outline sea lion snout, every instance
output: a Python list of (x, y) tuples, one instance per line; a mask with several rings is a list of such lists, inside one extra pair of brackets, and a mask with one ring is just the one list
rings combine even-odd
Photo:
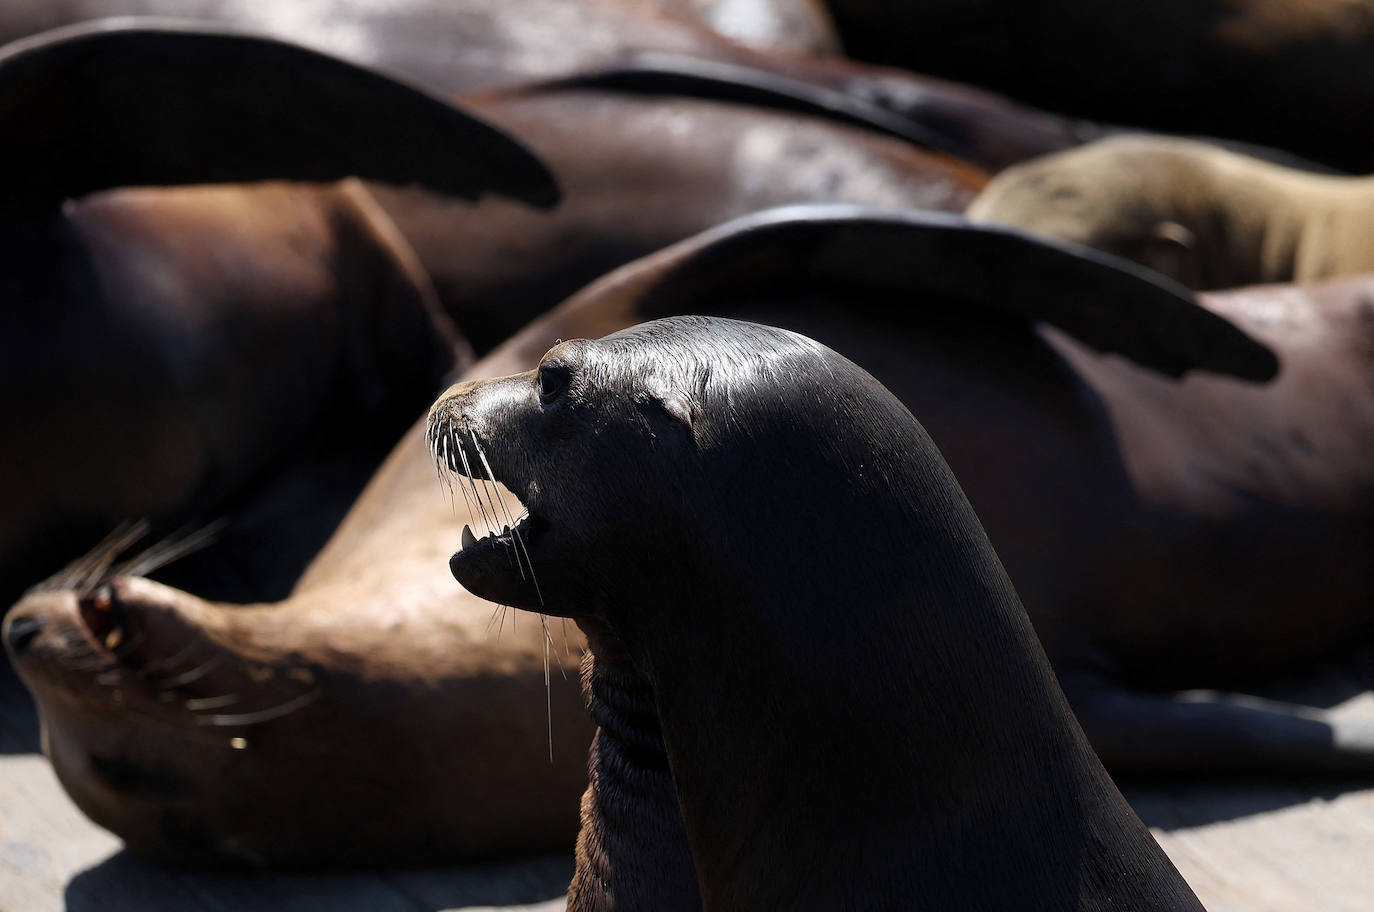
[(46, 623), (41, 616), (10, 616), (4, 624), (4, 642), (12, 656), (17, 656), (23, 653), (33, 641), (46, 628)]
[[(531, 513), (529, 499), (535, 487), (519, 454), (526, 444), (509, 438), (518, 418), (529, 412), (535, 397), (535, 371), (508, 377), (459, 383), (444, 393), (429, 412), (426, 435), (431, 454), (441, 473), (450, 472), (463, 497), (475, 503), (487, 533), (479, 537), (469, 525), (464, 525), (459, 549), (450, 557), (449, 566), (454, 579), (475, 594), (506, 604), (537, 609), (544, 603), (530, 553), (539, 551), (535, 539), (542, 539), (546, 525)], [(521, 502), (509, 504), (500, 489), (513, 493)]]
[(477, 480), (499, 481), (510, 486), (504, 467), (496, 464), (507, 447), (501, 445), (501, 428), (509, 426), (510, 418), (533, 401), (535, 375), (533, 371), (492, 380), (463, 381), (446, 390), (431, 409), (427, 421), (426, 438), (433, 458), (441, 468)]

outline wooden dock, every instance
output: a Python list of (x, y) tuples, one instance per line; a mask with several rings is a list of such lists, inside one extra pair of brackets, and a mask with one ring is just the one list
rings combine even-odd
[[(37, 724), (27, 695), (6, 665), (0, 665), (0, 912), (400, 912), (495, 909), (559, 912), (572, 867), (571, 857), (546, 858), (502, 866), (327, 875), (244, 875), (172, 871), (142, 861), (122, 850), (118, 839), (89, 822), (67, 799), (39, 750)], [(1211, 912), (1367, 912), (1374, 907), (1374, 780), (1304, 783), (1211, 783), (1127, 788), (1127, 795)], [(1374, 662), (1332, 670), (1296, 694), (1314, 705), (1336, 705), (1339, 713), (1374, 719)], [(1345, 697), (1338, 701), (1317, 698), (1332, 691)]]

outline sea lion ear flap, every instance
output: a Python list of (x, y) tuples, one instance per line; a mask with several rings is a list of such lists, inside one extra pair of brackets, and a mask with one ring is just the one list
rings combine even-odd
[(543, 163), (512, 138), (442, 100), (383, 75), (289, 43), (168, 20), (113, 19), (54, 30), (0, 47), (0, 127), (7, 139), (0, 147), (0, 166), (10, 179), (4, 205), (9, 214), (39, 214), (57, 209), (62, 200), (113, 187), (273, 180), (331, 181), (354, 175), (397, 184), (420, 183), (442, 193), (472, 200), (489, 191), (547, 208), (558, 200), (557, 184)]
[(1191, 288), (1200, 287), (1202, 283), (1198, 263), (1196, 236), (1192, 231), (1182, 224), (1172, 221), (1164, 221), (1155, 225), (1146, 241), (1141, 256), (1142, 264)]
[(644, 394), (641, 400), (651, 404), (656, 411), (669, 419), (689, 436), (695, 439), (694, 411), (690, 397), (684, 392), (674, 387), (663, 379), (651, 373), (647, 375), (644, 381)]

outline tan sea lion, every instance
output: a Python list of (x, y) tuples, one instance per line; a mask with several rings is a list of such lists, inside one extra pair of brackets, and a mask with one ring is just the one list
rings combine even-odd
[[(577, 829), (577, 797), (585, 786), (585, 754), (591, 731), (580, 710), (576, 676), (581, 640), (575, 627), (497, 616), (488, 603), (454, 590), (444, 564), (447, 542), (484, 515), (441, 491), (419, 427), (408, 433), (287, 599), (258, 605), (219, 604), (133, 575), (156, 567), (160, 554), (114, 566), (118, 544), (31, 593), (10, 611), (2, 634), (12, 662), (39, 706), (44, 751), (77, 806), (139, 853), (180, 864), (376, 868), (518, 856), (570, 848)], [(525, 364), (499, 359), (478, 370), (505, 372)]]
[[(1353, 771), (1374, 767), (1374, 736), (1361, 725), (1334, 721), (1319, 711), (1229, 695), (1273, 674), (1317, 661), (1369, 633), (1374, 570), (1365, 553), (1374, 530), (1369, 464), (1368, 280), (1247, 290), (1199, 299), (1131, 264), (1092, 251), (938, 215), (802, 206), (738, 221), (611, 274), (510, 341), (527, 354), (557, 338), (596, 337), (651, 318), (709, 308), (719, 315), (789, 326), (855, 358), (917, 413), (959, 478), (1015, 584), (1089, 738), (1114, 774)], [(1124, 354), (1136, 363), (1091, 352), (1082, 344)]]
[[(340, 504), (323, 531), (303, 523), (296, 545), (256, 550), (258, 529), (226, 532), (241, 550), (295, 564), (285, 588), (362, 483), (465, 348), (412, 250), (362, 184), (222, 184), (268, 177), (332, 182), (356, 173), (404, 183), (419, 179), (456, 198), (496, 194), (547, 207), (558, 196), (545, 167), (514, 140), (462, 111), (383, 76), (281, 42), (177, 26), (117, 27), (101, 23), (38, 36), (0, 50), (0, 118), (17, 138), (0, 149), (0, 163), (11, 182), (0, 215), (7, 322), (0, 336), (7, 469), (0, 481), (0, 603), (7, 604), (125, 517), (149, 516), (165, 528), (236, 509), (268, 480), (287, 475), (344, 489), (317, 494)], [(216, 186), (110, 189), (152, 183)], [(337, 419), (345, 411), (355, 424), (344, 433)]]
[[(679, 317), (657, 320), (593, 341), (578, 339), (552, 347), (535, 371), (457, 384), (432, 409), (428, 433), (447, 471), (497, 480), (519, 496), (529, 515), (507, 533), (466, 540), (449, 565), (463, 587), (502, 604), (575, 618), (586, 625), (592, 650), (584, 685), (598, 729), (569, 909), (887, 909), (891, 908), (1201, 910), (1201, 905), (1110, 780), (1078, 727), (1005, 573), (953, 475), (910, 412), (867, 372), (809, 338), (769, 327), (717, 318)], [(509, 565), (517, 550), (538, 579)], [(666, 818), (675, 792), (682, 820)]]
[(1119, 136), (1017, 165), (997, 175), (967, 212), (974, 220), (1006, 224), (1091, 246), (1145, 264), (1197, 290), (1265, 283), (1304, 282), (1374, 271), (1374, 178), (1316, 174), (1264, 161), (1198, 141), (1152, 136)]

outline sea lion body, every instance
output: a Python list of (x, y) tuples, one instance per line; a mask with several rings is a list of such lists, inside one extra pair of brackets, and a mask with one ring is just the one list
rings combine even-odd
[[(228, 513), (257, 515), (229, 531), (243, 581), (215, 580), (222, 598), (281, 598), (383, 455), (451, 368), (471, 357), (411, 247), (362, 183), (343, 179), (354, 172), (383, 180), (422, 180), (450, 198), (471, 199), (493, 192), (548, 206), (558, 193), (545, 167), (518, 143), (462, 111), (394, 80), (291, 45), (181, 24), (134, 25), (104, 22), (47, 33), (0, 49), (0, 99), (5, 121), (27, 137), (0, 153), (14, 183), (0, 218), (6, 325), (1, 340), (9, 470), (0, 482), (0, 602), (6, 605), (126, 518), (150, 517), (164, 534), (187, 522), (208, 523)], [(299, 539), (263, 544), (269, 527), (304, 501), (322, 509), (291, 524)], [(361, 144), (371, 121), (379, 133)], [(260, 183), (269, 177), (310, 183)], [(96, 153), (90, 135), (105, 137)]]
[[(24, 241), (8, 246), (12, 314), (18, 331), (5, 334), (6, 368), (16, 378), (3, 395), (10, 424), (0, 553), (5, 555), (5, 592), (12, 599), (128, 517), (150, 517), (164, 528), (244, 504), (244, 496), (289, 466), (358, 460), (355, 473), (379, 458), (412, 409), (452, 366), (461, 349), (421, 268), (385, 215), (357, 181), (325, 187), (276, 184), (111, 192), (82, 200), (42, 226), (26, 225)], [(343, 413), (356, 422), (357, 435), (333, 432)]]
[(544, 311), (609, 270), (734, 217), (779, 205), (822, 200), (962, 212), (987, 180), (981, 169), (857, 127), (755, 105), (552, 85), (472, 97), (468, 102), (485, 118), (518, 136), (550, 164), (564, 193), (559, 207), (548, 213), (494, 199), (476, 205), (436, 200), (432, 194), (384, 187), (372, 191), (412, 245), (461, 330), (479, 352), (492, 349)]
[[(86, 572), (32, 593), (11, 610), (3, 633), (12, 662), (40, 707), (44, 748), (64, 787), (82, 810), (141, 854), (178, 864), (374, 868), (513, 857), (567, 849), (577, 830), (577, 797), (584, 788), (589, 725), (581, 713), (576, 677), (582, 639), (572, 625), (543, 628), (535, 619), (498, 618), (485, 601), (454, 591), (444, 565), (446, 543), (481, 516), (441, 492), (419, 427), (405, 437), (287, 599), (253, 606), (216, 603), (141, 578)], [(503, 372), (524, 364), (498, 360), (491, 368)]]
[[(651, 687), (704, 909), (890, 907), (1199, 909), (1196, 899), (1107, 778), (1077, 727), (1000, 565), (947, 467), (909, 412), (871, 376), (808, 338), (755, 325), (708, 318), (663, 319), (595, 341), (567, 341), (548, 352), (537, 371), (453, 387), (430, 412), (430, 439), (483, 464), (523, 499), (530, 516), (517, 528), (540, 590), (501, 568), (499, 539), (470, 541), (449, 563), (465, 588), (518, 606), (589, 619), (593, 652), (605, 636)], [(619, 908), (618, 879), (635, 881), (635, 892), (674, 906), (685, 893), (674, 868), (647, 869), (641, 854), (595, 859), (584, 851), (572, 896), (572, 910)], [(612, 838), (654, 826), (657, 816), (635, 814), (645, 785), (607, 775), (584, 800), (584, 829), (609, 828)], [(787, 472), (769, 472), (785, 453)]]
[[(342, 2), (338, 0), (306, 0), (282, 6), (260, 4), (247, 0), (95, 0), (81, 0), (32, 6), (13, 6), (0, 15), (0, 40), (11, 41), (44, 30), (104, 17), (176, 17), (301, 43), (358, 64), (379, 67), (447, 95), (521, 79), (540, 78), (614, 61), (643, 48), (689, 54), (718, 54), (738, 46), (711, 31), (705, 20), (682, 4), (652, 0), (580, 0), (575, 4), (550, 0), (458, 0), (407, 0), (401, 3)], [(484, 49), (481, 53), (455, 52), (455, 46)]]
[(967, 211), (974, 220), (1005, 224), (1091, 246), (1140, 262), (1198, 290), (1266, 283), (1308, 282), (1374, 270), (1374, 256), (1368, 240), (1374, 230), (1374, 178), (1316, 174), (1269, 163), (1202, 142), (1160, 137), (1122, 135), (1017, 165), (997, 175)]

